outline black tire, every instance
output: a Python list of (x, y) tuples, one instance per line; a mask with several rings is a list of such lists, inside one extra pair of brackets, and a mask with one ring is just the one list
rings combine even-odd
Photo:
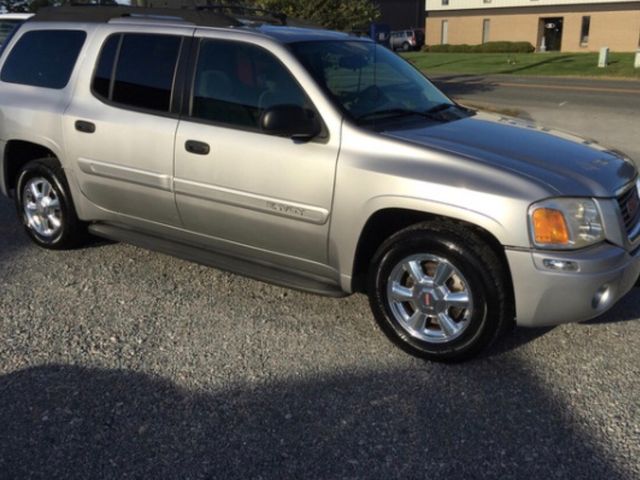
[[(368, 291), (371, 308), (379, 325), (391, 340), (412, 355), (436, 361), (454, 362), (470, 359), (492, 344), (513, 322), (514, 317), (511, 296), (508, 292), (503, 264), (493, 250), (470, 228), (451, 222), (426, 222), (412, 226), (393, 235), (382, 244), (372, 259), (368, 281)], [(466, 311), (464, 327), (457, 338), (441, 343), (426, 341), (411, 334), (394, 313), (387, 291), (391, 273), (398, 271), (398, 265), (411, 256), (424, 254), (436, 256), (445, 260), (456, 269), (464, 279), (465, 288), (473, 307)], [(429, 300), (424, 305), (430, 305)]]
[(404, 42), (402, 45), (402, 50), (405, 52), (409, 52), (411, 50), (411, 46), (408, 42)]
[[(20, 170), (16, 184), (16, 204), (18, 216), (30, 238), (40, 247), (57, 250), (75, 248), (84, 242), (87, 236), (86, 225), (78, 219), (64, 172), (56, 158), (43, 158), (29, 162)], [(44, 235), (38, 232), (30, 223), (25, 208), (25, 186), (29, 184), (29, 181), (36, 178), (42, 178), (48, 181), (55, 197), (59, 203), (59, 211), (61, 219), (60, 225), (52, 235)]]

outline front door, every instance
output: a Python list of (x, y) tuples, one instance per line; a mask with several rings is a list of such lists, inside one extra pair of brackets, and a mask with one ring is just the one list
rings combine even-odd
[(260, 116), (269, 108), (278, 105), (299, 105), (319, 115), (302, 88), (284, 64), (271, 53), (256, 44), (202, 37), (199, 44), (188, 118), (181, 119), (176, 138), (175, 190), (177, 204), (184, 226), (191, 231), (204, 234), (220, 240), (229, 247), (268, 260), (270, 256), (289, 257), (291, 266), (298, 260), (326, 265), (328, 232), (339, 138), (319, 138), (306, 143), (263, 133), (260, 128)]
[(552, 18), (545, 18), (541, 19), (542, 25), (542, 34), (540, 50), (543, 51), (561, 51), (562, 45), (563, 21), (563, 17), (554, 17)]

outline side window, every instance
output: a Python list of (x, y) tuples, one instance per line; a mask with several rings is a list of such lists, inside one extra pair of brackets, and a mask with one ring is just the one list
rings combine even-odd
[(93, 81), (93, 90), (97, 95), (122, 105), (168, 113), (170, 109), (171, 96), (177, 61), (182, 41), (182, 37), (167, 35), (129, 34), (111, 36), (104, 45), (97, 65)]
[(67, 85), (87, 34), (83, 31), (67, 30), (39, 30), (28, 32), (21, 36), (13, 48), (4, 64), (0, 77), (2, 81), (12, 83), (56, 89), (62, 89)]
[(253, 45), (234, 42), (213, 40), (201, 40), (193, 88), (191, 111), (192, 117), (237, 127), (259, 130), (260, 117), (265, 110), (277, 105), (294, 105), (309, 109), (313, 109), (303, 90), (280, 61), (263, 49)]
[(121, 35), (112, 35), (105, 43), (101, 51), (97, 66), (95, 72), (92, 86), (95, 93), (106, 99), (110, 99), (110, 94), (111, 80), (117, 51), (120, 45)]

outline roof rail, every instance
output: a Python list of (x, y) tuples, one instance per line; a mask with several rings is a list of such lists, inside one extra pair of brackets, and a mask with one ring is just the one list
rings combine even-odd
[[(42, 21), (104, 23), (117, 19), (136, 18), (142, 19), (144, 18), (158, 20), (162, 19), (171, 20), (181, 19), (199, 26), (220, 27), (238, 27), (244, 25), (234, 17), (213, 11), (190, 8), (155, 8), (97, 4), (70, 5), (68, 4), (60, 7), (47, 7), (40, 9), (34, 17), (32, 21)], [(106, 0), (97, 0), (103, 2)]]

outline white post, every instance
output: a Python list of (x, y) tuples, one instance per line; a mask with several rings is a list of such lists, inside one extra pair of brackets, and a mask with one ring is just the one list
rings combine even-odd
[(634, 66), (636, 69), (640, 68), (640, 50), (639, 48), (636, 52)]
[(608, 66), (609, 48), (610, 47), (602, 47), (600, 50), (598, 65), (599, 68), (605, 68)]

